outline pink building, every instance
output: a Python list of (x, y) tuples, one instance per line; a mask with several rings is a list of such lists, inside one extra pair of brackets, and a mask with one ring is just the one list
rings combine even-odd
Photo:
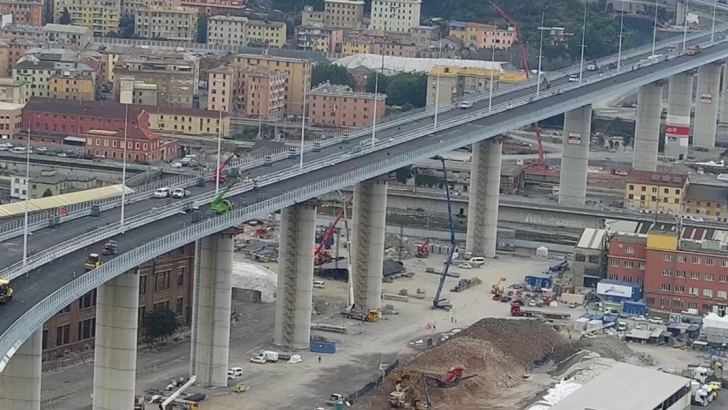
[(265, 119), (274, 118), (280, 118), (283, 114), (285, 103), (285, 93), (287, 74), (262, 67), (247, 70), (236, 65), (209, 70), (208, 85), (208, 110), (236, 113), (249, 117), (257, 118), (261, 116)]
[(324, 83), (311, 90), (308, 94), (307, 114), (312, 124), (327, 124), (342, 127), (352, 128), (373, 123), (374, 118), (380, 119), (385, 115), (386, 101), (386, 95), (352, 91), (350, 87), (342, 85), (333, 85), (329, 83)]

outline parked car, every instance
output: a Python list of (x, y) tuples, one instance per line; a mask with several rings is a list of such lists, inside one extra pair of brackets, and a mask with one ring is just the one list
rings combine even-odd
[(457, 265), (457, 267), (463, 269), (472, 269), (473, 267), (471, 263), (467, 262), (462, 262)]
[(664, 320), (660, 318), (649, 318), (648, 321), (649, 323), (656, 324), (664, 324)]
[(250, 359), (251, 364), (252, 363), (265, 364), (266, 362), (265, 358), (261, 356), (256, 356)]
[(579, 76), (575, 74), (573, 74), (569, 76), (568, 81), (571, 82), (578, 82), (579, 80)]
[(459, 104), (459, 108), (463, 109), (467, 109), (473, 107), (473, 102), (468, 101), (464, 101)]
[(228, 379), (233, 379), (239, 377), (243, 375), (243, 371), (242, 368), (238, 367), (234, 367), (227, 371)]
[(163, 187), (165, 188), (160, 188), (156, 190), (153, 194), (153, 197), (158, 199), (165, 198), (169, 197), (171, 193), (171, 189), (168, 187)]
[(176, 199), (180, 199), (186, 197), (190, 193), (183, 188), (175, 188), (173, 192), (172, 193), (172, 197)]

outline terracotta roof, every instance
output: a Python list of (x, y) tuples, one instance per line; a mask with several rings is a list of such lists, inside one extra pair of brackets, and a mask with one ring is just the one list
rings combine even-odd
[[(126, 138), (134, 140), (154, 140), (159, 138), (159, 135), (145, 127), (128, 126)], [(124, 131), (123, 128), (117, 131), (99, 130), (90, 130), (84, 135), (88, 137), (107, 137), (124, 138)]]
[(656, 172), (636, 170), (631, 170), (626, 178), (625, 182), (628, 183), (647, 185), (665, 186), (679, 188), (684, 188), (687, 177), (681, 174), (661, 172)]
[[(110, 102), (88, 101), (71, 101), (64, 99), (53, 99), (36, 97), (32, 97), (23, 110), (71, 115), (79, 115), (102, 118), (124, 119), (125, 115), (125, 104)], [(219, 112), (207, 110), (161, 106), (157, 106), (133, 104), (129, 106), (129, 118), (137, 118), (142, 112), (153, 113), (157, 113), (165, 115), (177, 115), (194, 116), (206, 118), (219, 118)], [(228, 113), (223, 113), (224, 118), (230, 115)]]

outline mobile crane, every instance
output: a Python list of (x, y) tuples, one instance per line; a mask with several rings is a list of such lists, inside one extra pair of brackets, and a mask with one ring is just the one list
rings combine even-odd
[(450, 250), (447, 257), (435, 296), (433, 300), (433, 309), (442, 309), (448, 312), (452, 307), (451, 303), (446, 299), (441, 299), (441, 295), (448, 272), (454, 256), (456, 247), (454, 226), (449, 188), (445, 160), (442, 156), (437, 156), (432, 159), (439, 160), (442, 162), (443, 173), (448, 210), (448, 219), (450, 234)]
[(353, 194), (345, 200), (341, 211), (337, 215), (325, 232), (322, 236), (319, 244), (314, 253), (314, 265), (319, 266), (332, 260), (331, 256), (325, 249), (326, 244), (334, 231), (338, 223), (345, 215), (346, 208), (350, 205), (353, 200)]
[[(525, 47), (525, 42), (522, 36), (519, 24), (503, 10), (499, 6), (492, 2), (488, 2), (505, 20), (515, 28), (516, 34), (516, 39), (518, 42), (527, 82), (530, 78), (530, 72)], [(538, 163), (535, 167), (540, 170), (544, 170), (548, 169), (545, 160), (542, 143), (541, 131), (538, 121), (534, 125), (534, 129), (537, 137), (538, 157)], [(550, 88), (550, 83), (545, 78), (543, 84), (546, 89)]]
[(217, 181), (219, 177), (219, 182), (224, 183), (226, 182), (226, 178), (224, 173), (225, 169), (232, 159), (238, 157), (239, 154), (235, 153), (226, 158), (228, 159), (221, 164), (220, 164), (219, 168), (212, 171), (211, 178), (212, 176), (212, 181)]
[(227, 213), (233, 209), (233, 205), (231, 201), (224, 198), (227, 193), (241, 180), (237, 179), (233, 183), (229, 185), (219, 192), (219, 193), (213, 200), (210, 205), (210, 209), (214, 211), (217, 215), (221, 215)]

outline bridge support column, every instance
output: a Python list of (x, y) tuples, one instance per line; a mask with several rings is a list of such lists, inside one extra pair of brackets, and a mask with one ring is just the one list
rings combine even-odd
[(560, 171), (560, 182), (559, 203), (571, 206), (580, 206), (585, 204), (586, 196), (588, 161), (591, 127), (592, 105), (588, 105), (565, 113), (564, 123), (563, 148)]
[(474, 256), (493, 258), (496, 254), (498, 213), (499, 209), (500, 179), (502, 155), (502, 140), (497, 138), (478, 142), (473, 145), (469, 195), (466, 243), (466, 254)]
[(385, 237), (388, 181), (387, 177), (380, 177), (358, 183), (354, 186), (353, 207), (353, 235), (351, 247), (352, 268), (354, 292), (354, 302), (359, 310), (379, 309), (381, 304), (382, 273), (384, 254), (384, 243)]
[(229, 355), (232, 285), (232, 267), (234, 247), (233, 232), (226, 231), (209, 236), (198, 241), (199, 253), (199, 263), (195, 268), (191, 356), (191, 375), (197, 375), (197, 383), (205, 386), (227, 386), (227, 375)]
[(656, 171), (657, 165), (658, 151), (660, 132), (662, 108), (663, 85), (662, 82), (656, 82), (639, 87), (638, 96), (633, 155), (633, 168), (637, 170)]
[(93, 391), (93, 410), (127, 410), (133, 407), (136, 389), (136, 369), (139, 307), (139, 278), (135, 271), (130, 271), (120, 275), (98, 288), (96, 316), (95, 353)]
[(721, 66), (718, 64), (707, 64), (698, 68), (698, 75), (696, 99), (696, 106), (693, 139), (693, 146), (714, 148), (716, 138), (718, 114), (718, 107), (719, 103), (718, 98), (720, 92)]
[(274, 334), (274, 344), (288, 348), (299, 349), (309, 348), (310, 342), (310, 332), (312, 308), (313, 275), (314, 267), (314, 247), (316, 231), (316, 201), (309, 201), (286, 208), (281, 211), (281, 217), (278, 265), (278, 284), (276, 296), (276, 310)]
[(728, 124), (728, 64), (723, 65), (723, 78), (721, 94), (721, 101), (719, 117), (719, 123), (724, 124)]
[(671, 76), (669, 80), (668, 103), (665, 133), (665, 156), (674, 158), (678, 160), (684, 160), (687, 156), (690, 131), (690, 125), (692, 105), (692, 96), (694, 71), (687, 72), (678, 74)]
[(42, 329), (38, 329), (29, 339), (25, 341), (15, 353), (0, 376), (0, 410), (40, 410), (41, 396), (42, 347)]

